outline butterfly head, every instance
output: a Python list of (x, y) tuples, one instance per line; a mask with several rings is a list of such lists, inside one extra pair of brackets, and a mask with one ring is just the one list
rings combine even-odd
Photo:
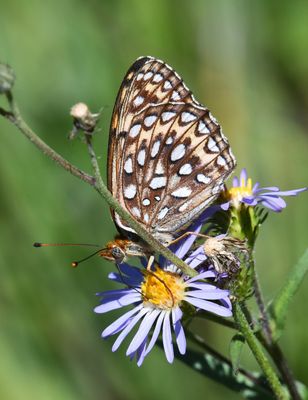
[(131, 257), (135, 256), (140, 257), (146, 256), (147, 252), (146, 251), (146, 247), (143, 245), (125, 238), (120, 237), (116, 237), (113, 241), (108, 242), (105, 248), (100, 251), (99, 255), (105, 259), (111, 261), (118, 263), (125, 261), (126, 257)]

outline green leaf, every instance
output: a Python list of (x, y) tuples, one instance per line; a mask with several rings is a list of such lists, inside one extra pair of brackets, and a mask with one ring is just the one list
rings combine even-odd
[(234, 375), (237, 375), (239, 368), (239, 364), (242, 350), (245, 343), (245, 339), (244, 338), (241, 334), (237, 333), (238, 334), (235, 334), (231, 340), (229, 350), (232, 367)]
[(174, 356), (200, 374), (221, 384), (233, 391), (240, 393), (245, 399), (264, 400), (273, 400), (274, 397), (265, 380), (259, 373), (252, 373), (239, 369), (237, 375), (234, 375), (232, 367), (229, 363), (207, 352), (201, 352), (190, 349), (187, 349), (185, 356), (177, 354)]
[(274, 324), (275, 339), (277, 340), (281, 334), (284, 327), (289, 304), (292, 299), (296, 293), (303, 280), (308, 269), (308, 248), (303, 256), (295, 266), (291, 272), (288, 277), (285, 285), (281, 289), (277, 295), (268, 306), (268, 311), (271, 317)]

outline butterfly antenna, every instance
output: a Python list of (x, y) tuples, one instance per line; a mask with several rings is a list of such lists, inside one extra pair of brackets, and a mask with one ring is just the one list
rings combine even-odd
[(58, 247), (65, 246), (78, 246), (95, 247), (100, 247), (100, 246), (96, 244), (80, 243), (45, 243), (35, 242), (33, 245), (33, 246), (38, 248), (41, 247), (47, 247), (54, 246)]
[(81, 263), (91, 258), (97, 254), (104, 250), (104, 248), (100, 248), (100, 249), (96, 251), (88, 256), (82, 259), (77, 261), (73, 261), (71, 264), (71, 266), (75, 268), (76, 267)]

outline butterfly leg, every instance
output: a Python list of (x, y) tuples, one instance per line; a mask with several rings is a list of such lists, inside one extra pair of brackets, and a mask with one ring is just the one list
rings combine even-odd
[(199, 233), (198, 233), (191, 231), (187, 231), (189, 232), (186, 232), (177, 238), (173, 240), (169, 243), (169, 246), (174, 244), (188, 236), (193, 235), (207, 239), (210, 237), (210, 236)]
[(148, 260), (147, 267), (146, 266), (147, 271), (151, 271), (151, 267), (154, 261), (154, 257), (155, 256), (151, 255)]

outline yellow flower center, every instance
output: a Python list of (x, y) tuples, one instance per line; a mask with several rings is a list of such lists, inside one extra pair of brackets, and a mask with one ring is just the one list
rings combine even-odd
[(144, 280), (141, 286), (141, 290), (143, 298), (144, 304), (150, 304), (158, 308), (163, 309), (171, 309), (176, 306), (184, 299), (185, 283), (181, 277), (175, 273), (174, 273), (157, 268), (155, 271), (150, 271), (146, 270), (144, 273)]
[(233, 187), (227, 190), (225, 194), (228, 200), (231, 200), (234, 206), (238, 207), (241, 201), (244, 197), (250, 196), (253, 194), (252, 189), (252, 182), (251, 178), (247, 178), (247, 183), (245, 186), (245, 179), (241, 179), (240, 186), (236, 187)]

